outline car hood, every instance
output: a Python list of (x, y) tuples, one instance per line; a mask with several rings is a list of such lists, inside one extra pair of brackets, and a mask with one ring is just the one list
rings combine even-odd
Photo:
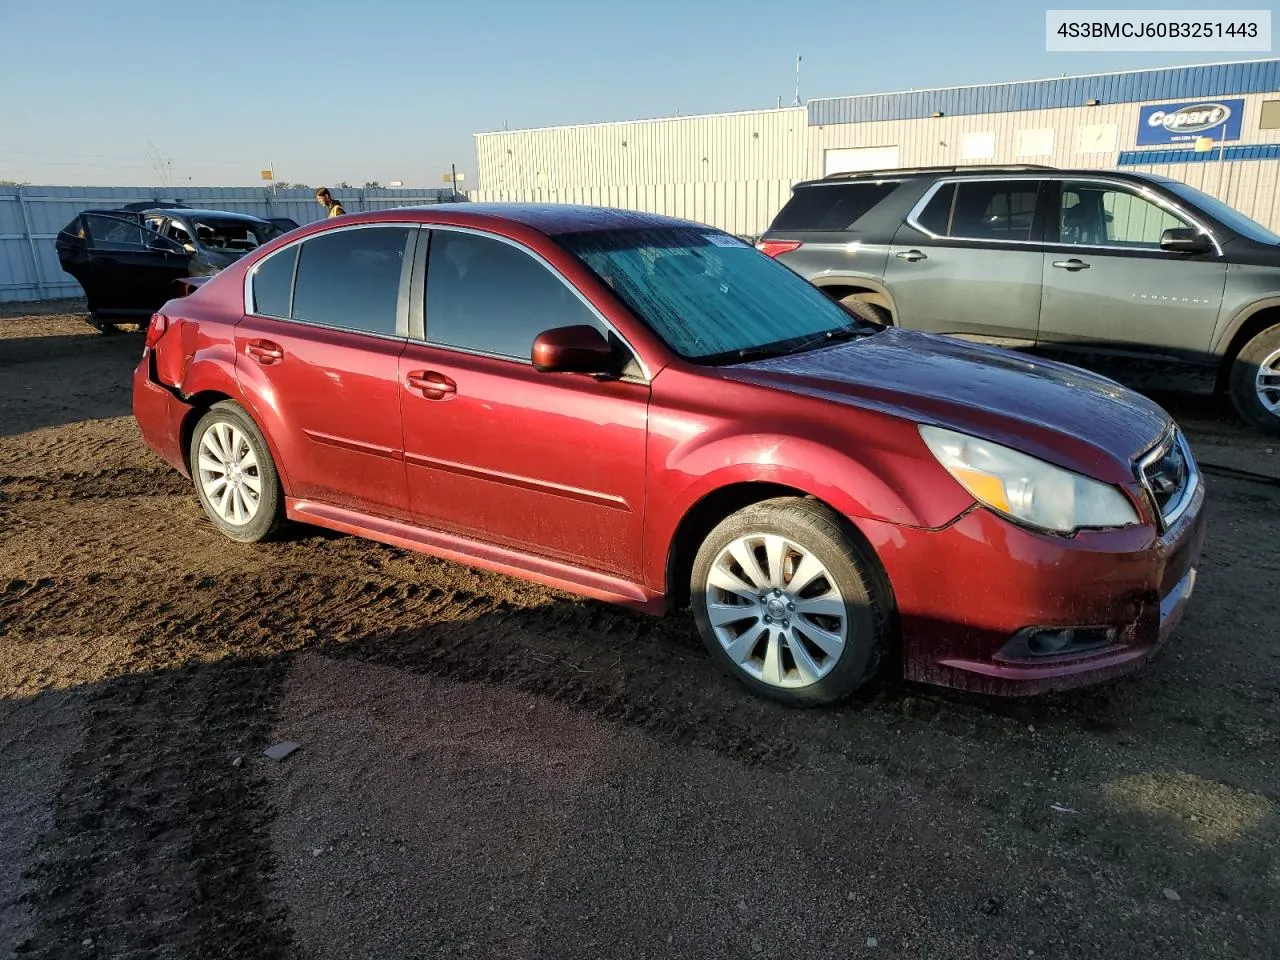
[(1280, 268), (1280, 246), (1254, 241), (1244, 238), (1235, 238), (1225, 243), (1223, 247), (1225, 258), (1228, 264)]
[(1072, 366), (937, 335), (888, 328), (876, 334), (822, 349), (723, 368), (728, 377), (872, 410), (924, 424), (938, 425), (995, 441), (1072, 470), (1112, 483), (1133, 482), (1133, 462), (1157, 443), (1169, 426), (1170, 418), (1158, 405), (1110, 380)]

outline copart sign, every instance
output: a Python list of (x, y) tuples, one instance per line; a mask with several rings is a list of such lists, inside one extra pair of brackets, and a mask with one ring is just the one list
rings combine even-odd
[(1214, 140), (1239, 140), (1241, 133), (1245, 101), (1241, 99), (1217, 99), (1187, 103), (1149, 105), (1141, 106), (1137, 145), (1179, 144), (1193, 142), (1199, 137), (1208, 137)]

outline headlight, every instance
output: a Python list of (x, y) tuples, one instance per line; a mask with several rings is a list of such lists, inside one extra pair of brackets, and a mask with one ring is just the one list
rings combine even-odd
[(923, 425), (919, 427), (922, 438), (941, 465), (980, 503), (1022, 523), (1045, 530), (1065, 534), (1087, 527), (1117, 527), (1139, 523), (1140, 519), (1130, 500), (1120, 489), (1055, 466), (998, 444), (949, 430)]

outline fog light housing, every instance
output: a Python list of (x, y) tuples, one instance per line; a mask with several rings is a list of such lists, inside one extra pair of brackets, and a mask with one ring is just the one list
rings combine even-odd
[(1115, 626), (1101, 627), (1059, 627), (1028, 627), (1015, 634), (996, 655), (997, 659), (1020, 661), (1080, 654), (1105, 648), (1118, 643), (1120, 631)]

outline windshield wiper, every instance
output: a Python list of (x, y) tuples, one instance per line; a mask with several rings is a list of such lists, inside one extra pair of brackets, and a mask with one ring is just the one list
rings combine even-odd
[(830, 343), (851, 339), (857, 336), (866, 335), (869, 331), (853, 327), (845, 327), (829, 330), (798, 343), (783, 351), (778, 355), (787, 355), (797, 353)]
[(725, 365), (790, 355), (867, 334), (874, 331), (851, 327), (843, 327), (830, 330), (796, 341), (783, 341), (770, 344), (740, 348), (701, 358), (698, 362), (710, 365)]

